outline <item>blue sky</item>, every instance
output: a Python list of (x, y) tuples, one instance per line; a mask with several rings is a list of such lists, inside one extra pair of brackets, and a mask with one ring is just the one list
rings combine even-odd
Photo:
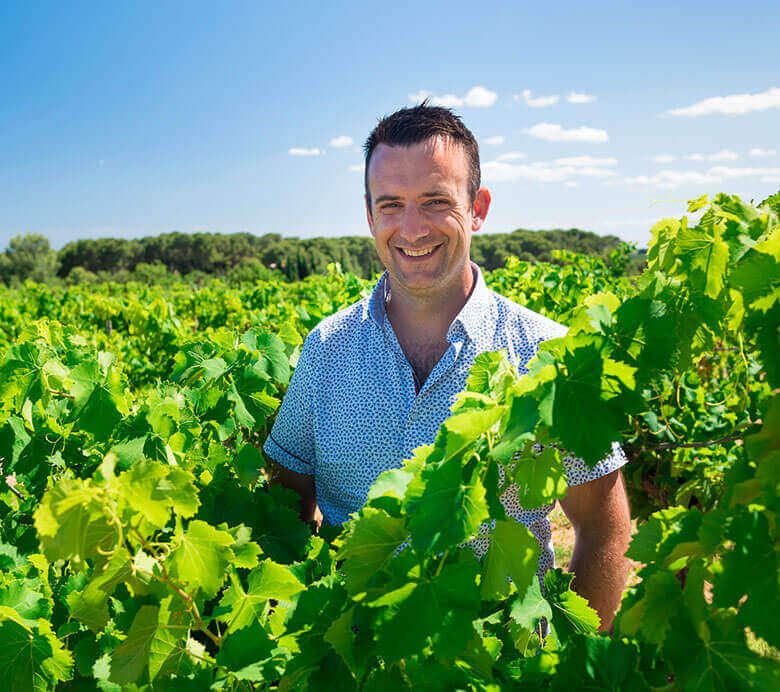
[(31, 3), (11, 0), (0, 5), (0, 246), (17, 234), (34, 231), (47, 235), (55, 248), (77, 238), (109, 236), (137, 237), (169, 231), (274, 232), (292, 236), (367, 234), (362, 197), (362, 143), (378, 117), (410, 103), (423, 92), (455, 108), (480, 141), (485, 182), (494, 197), (484, 232), (575, 226), (645, 244), (653, 219), (683, 213), (681, 200), (722, 190), (758, 200), (780, 188), (780, 13), (775, 2), (660, 2), (647, 9), (627, 3), (393, 3), (380, 2), (286, 3), (234, 2)]

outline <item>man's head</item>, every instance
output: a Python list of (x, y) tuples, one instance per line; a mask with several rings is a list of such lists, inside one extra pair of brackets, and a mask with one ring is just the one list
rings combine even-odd
[(490, 193), (480, 186), (479, 152), (475, 138), (458, 117), (448, 109), (423, 104), (410, 108), (405, 108), (382, 119), (370, 135), (365, 145), (366, 162), (365, 175), (367, 219), (380, 257), (396, 286), (410, 292), (430, 295), (432, 291), (446, 292), (457, 284), (472, 281), (469, 259), (471, 234), (481, 227), (490, 203)]
[(447, 108), (427, 105), (427, 98), (422, 104), (409, 108), (403, 108), (381, 119), (364, 143), (365, 165), (364, 181), (366, 197), (370, 208), (371, 200), (369, 182), (369, 167), (373, 152), (380, 143), (389, 146), (410, 146), (432, 139), (439, 138), (461, 146), (468, 162), (469, 174), (469, 201), (474, 202), (481, 183), (481, 176), (478, 144), (472, 133), (463, 123), (460, 117)]

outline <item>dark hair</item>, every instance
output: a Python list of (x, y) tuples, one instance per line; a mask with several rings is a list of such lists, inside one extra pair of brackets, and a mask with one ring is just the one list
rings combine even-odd
[(382, 143), (391, 146), (410, 146), (437, 137), (442, 137), (463, 146), (469, 162), (469, 193), (471, 202), (475, 202), (481, 179), (478, 143), (472, 133), (463, 123), (460, 117), (448, 108), (428, 105), (428, 99), (415, 106), (401, 109), (381, 119), (372, 131), (364, 144), (365, 162), (364, 182), (366, 196), (370, 206), (370, 193), (368, 183), (368, 175), (370, 160), (375, 148)]

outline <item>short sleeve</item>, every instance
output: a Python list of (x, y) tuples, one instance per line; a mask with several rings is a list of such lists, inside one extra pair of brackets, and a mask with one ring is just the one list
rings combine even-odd
[(312, 374), (316, 369), (314, 365), (313, 341), (311, 333), (305, 342), (298, 363), (294, 371), (271, 432), (263, 445), (263, 449), (269, 457), (288, 469), (303, 474), (310, 475), (314, 474), (315, 454), (313, 406), (313, 400), (310, 394), (312, 387)]
[(617, 442), (612, 442), (612, 452), (606, 457), (597, 463), (593, 468), (589, 468), (582, 459), (572, 456), (565, 456), (562, 460), (566, 473), (568, 485), (573, 486), (578, 485), (595, 480), (614, 471), (627, 463), (627, 459), (621, 447)]

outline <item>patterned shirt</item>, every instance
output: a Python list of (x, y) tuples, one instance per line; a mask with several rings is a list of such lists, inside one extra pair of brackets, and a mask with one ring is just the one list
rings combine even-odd
[[(264, 450), (274, 460), (295, 472), (314, 475), (316, 498), (325, 522), (338, 526), (365, 505), (369, 488), (383, 471), (399, 467), (415, 448), (432, 442), (455, 402), (457, 394), (465, 389), (468, 371), (479, 353), (504, 349), (522, 374), (542, 341), (565, 335), (567, 328), (488, 289), (479, 268), (472, 263), (476, 281), (470, 297), (447, 331), (448, 348), (418, 392), (413, 371), (403, 352), (384, 308), (390, 291), (388, 275), (383, 273), (371, 295), (323, 320), (307, 336), (296, 368)], [(528, 510), (519, 506), (517, 488), (511, 485), (501, 497), (509, 516), (523, 522), (536, 537), (541, 546), (540, 575), (553, 565), (553, 553), (548, 516), (554, 505)], [(567, 457), (564, 461), (569, 485), (577, 485), (600, 477), (622, 466), (627, 460), (616, 443), (611, 454), (590, 470), (579, 458)], [(488, 549), (490, 525), (484, 524), (471, 545), (479, 557)]]

